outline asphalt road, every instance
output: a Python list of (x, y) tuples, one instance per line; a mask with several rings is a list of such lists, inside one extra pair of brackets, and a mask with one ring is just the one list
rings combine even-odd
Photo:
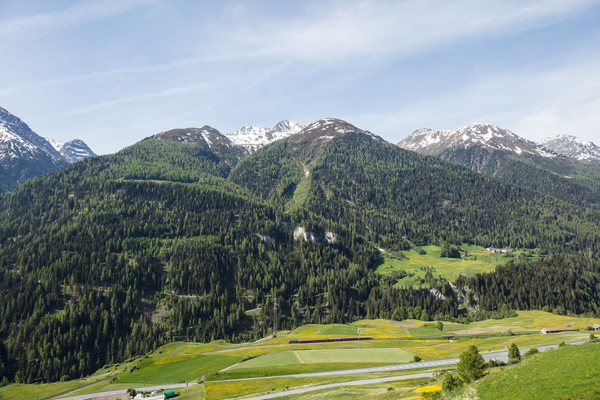
[[(137, 391), (150, 392), (159, 390), (164, 389), (164, 390), (184, 388), (190, 386), (198, 384), (198, 381), (189, 382), (170, 384), (159, 385), (133, 388)], [(118, 389), (118, 390), (99, 392), (73, 396), (56, 398), (56, 400), (84, 400), (99, 396), (103, 396), (126, 393), (128, 389)]]
[[(224, 380), (219, 382), (283, 378), (349, 375), (379, 372), (387, 372), (455, 365), (459, 362), (459, 358), (445, 359), (412, 363), (374, 367), (328, 371), (276, 376), (246, 378), (231, 380)], [(384, 378), (354, 381), (334, 384), (317, 386), (303, 389), (292, 390), (249, 398), (243, 400), (253, 400), (266, 399), (287, 396), (294, 394), (304, 393), (316, 390), (353, 385), (353, 386), (415, 378), (432, 376), (432, 373), (423, 373)], [(125, 389), (65, 397), (57, 398), (57, 400), (85, 400), (93, 397), (114, 394), (126, 393)], [(176, 389), (197, 384), (199, 382), (187, 382), (189, 383), (166, 384), (162, 385), (134, 388), (137, 391), (152, 391), (162, 389)], [(507, 362), (508, 358), (508, 351), (502, 351), (498, 352), (479, 352), (486, 361), (494, 359)], [(557, 348), (559, 345), (547, 345), (536, 347), (541, 352), (545, 351), (551, 348)], [(585, 341), (570, 342), (569, 345), (577, 345), (585, 343)], [(530, 348), (520, 348), (521, 355)]]
[(399, 376), (380, 378), (362, 380), (338, 383), (315, 386), (307, 388), (288, 390), (281, 392), (267, 394), (253, 397), (243, 398), (243, 400), (260, 400), (269, 399), (306, 393), (314, 391), (345, 386), (356, 386), (396, 381), (423, 378), (432, 377), (433, 373), (428, 372), (426, 373), (412, 374)]

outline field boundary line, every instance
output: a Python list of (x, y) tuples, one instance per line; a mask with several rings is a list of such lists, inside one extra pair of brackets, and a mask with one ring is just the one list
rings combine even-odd
[(298, 351), (293, 351), (293, 353), (300, 363), (301, 364), (305, 364), (305, 363), (302, 358), (301, 358), (297, 352)]

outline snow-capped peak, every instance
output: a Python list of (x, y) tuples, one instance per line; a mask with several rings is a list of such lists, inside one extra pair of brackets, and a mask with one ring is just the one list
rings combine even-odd
[(540, 143), (540, 145), (557, 153), (580, 161), (591, 162), (600, 162), (600, 147), (593, 143), (574, 136), (566, 135), (556, 135), (556, 136), (545, 139)]
[(284, 120), (275, 125), (273, 128), (269, 128), (252, 126), (245, 126), (228, 136), (231, 141), (246, 148), (251, 152), (255, 151), (259, 148), (271, 143), (277, 140), (285, 138), (294, 134), (300, 131), (305, 127), (300, 124), (292, 121)]
[(398, 144), (400, 147), (426, 154), (436, 155), (446, 150), (466, 149), (472, 146), (482, 146), (490, 149), (505, 150), (519, 154), (526, 153), (539, 155), (545, 157), (556, 157), (555, 153), (544, 148), (533, 142), (520, 137), (509, 130), (490, 124), (474, 123), (460, 128), (449, 130), (443, 130), (421, 129), (417, 130)]
[(88, 157), (94, 156), (96, 155), (88, 146), (85, 142), (79, 139), (75, 139), (68, 141), (59, 140), (48, 138), (46, 140), (70, 163), (74, 163)]

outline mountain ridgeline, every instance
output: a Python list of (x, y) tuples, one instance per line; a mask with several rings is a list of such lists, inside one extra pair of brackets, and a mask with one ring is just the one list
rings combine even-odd
[(12, 190), (19, 184), (34, 177), (58, 170), (81, 159), (95, 155), (83, 141), (77, 139), (66, 142), (62, 142), (44, 138), (32, 131), (30, 127), (17, 117), (0, 106), (0, 193)]
[[(47, 381), (79, 377), (104, 366), (147, 352), (170, 340), (249, 340), (306, 323), (347, 322), (362, 318), (431, 318), (452, 320), (501, 314), (508, 308), (563, 308), (564, 312), (600, 314), (600, 266), (595, 255), (600, 249), (599, 211), (551, 195), (506, 183), (443, 160), (398, 148), (377, 136), (336, 119), (321, 120), (251, 153), (209, 126), (162, 132), (112, 155), (89, 158), (48, 175), (31, 179), (0, 199), (0, 380), (24, 382)], [(430, 284), (444, 296), (433, 296), (429, 289), (395, 286), (396, 280), (374, 273), (383, 250), (395, 251), (429, 243), (477, 243), (485, 246), (535, 248), (547, 256), (536, 262), (511, 263), (493, 273), (461, 278), (455, 287), (439, 279)], [(474, 314), (458, 300), (460, 290), (472, 290), (470, 309), (480, 309)], [(518, 283), (529, 279), (537, 285), (534, 291)]]
[(443, 131), (424, 129), (418, 130), (397, 144), (403, 148), (434, 156), (463, 165), (476, 171), (496, 178), (504, 182), (517, 185), (551, 195), (576, 205), (600, 209), (600, 151), (593, 143), (585, 142), (573, 137), (561, 136), (549, 139), (539, 144), (522, 138), (507, 130), (494, 125), (472, 124), (458, 129)]

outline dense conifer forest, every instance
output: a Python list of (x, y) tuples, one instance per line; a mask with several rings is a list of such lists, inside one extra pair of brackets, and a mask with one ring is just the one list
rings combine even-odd
[[(347, 322), (362, 318), (461, 320), (506, 315), (514, 309), (544, 309), (564, 313), (600, 315), (600, 265), (596, 256), (600, 245), (600, 212), (483, 176), (461, 166), (400, 149), (361, 132), (351, 132), (328, 140), (278, 141), (243, 159), (223, 147), (213, 150), (205, 143), (187, 143), (149, 138), (114, 155), (90, 158), (45, 177), (35, 178), (0, 198), (0, 381), (35, 382), (75, 378), (148, 351), (172, 340), (250, 340), (307, 323)], [(393, 279), (374, 273), (381, 256), (380, 249), (397, 250), (440, 241), (458, 247), (465, 242), (497, 247), (536, 248), (543, 256), (540, 260), (509, 263), (492, 273), (461, 278), (452, 285), (440, 279), (430, 282), (443, 296), (434, 296), (429, 288), (396, 287)], [(456, 295), (467, 287), (471, 293), (463, 304)]]

